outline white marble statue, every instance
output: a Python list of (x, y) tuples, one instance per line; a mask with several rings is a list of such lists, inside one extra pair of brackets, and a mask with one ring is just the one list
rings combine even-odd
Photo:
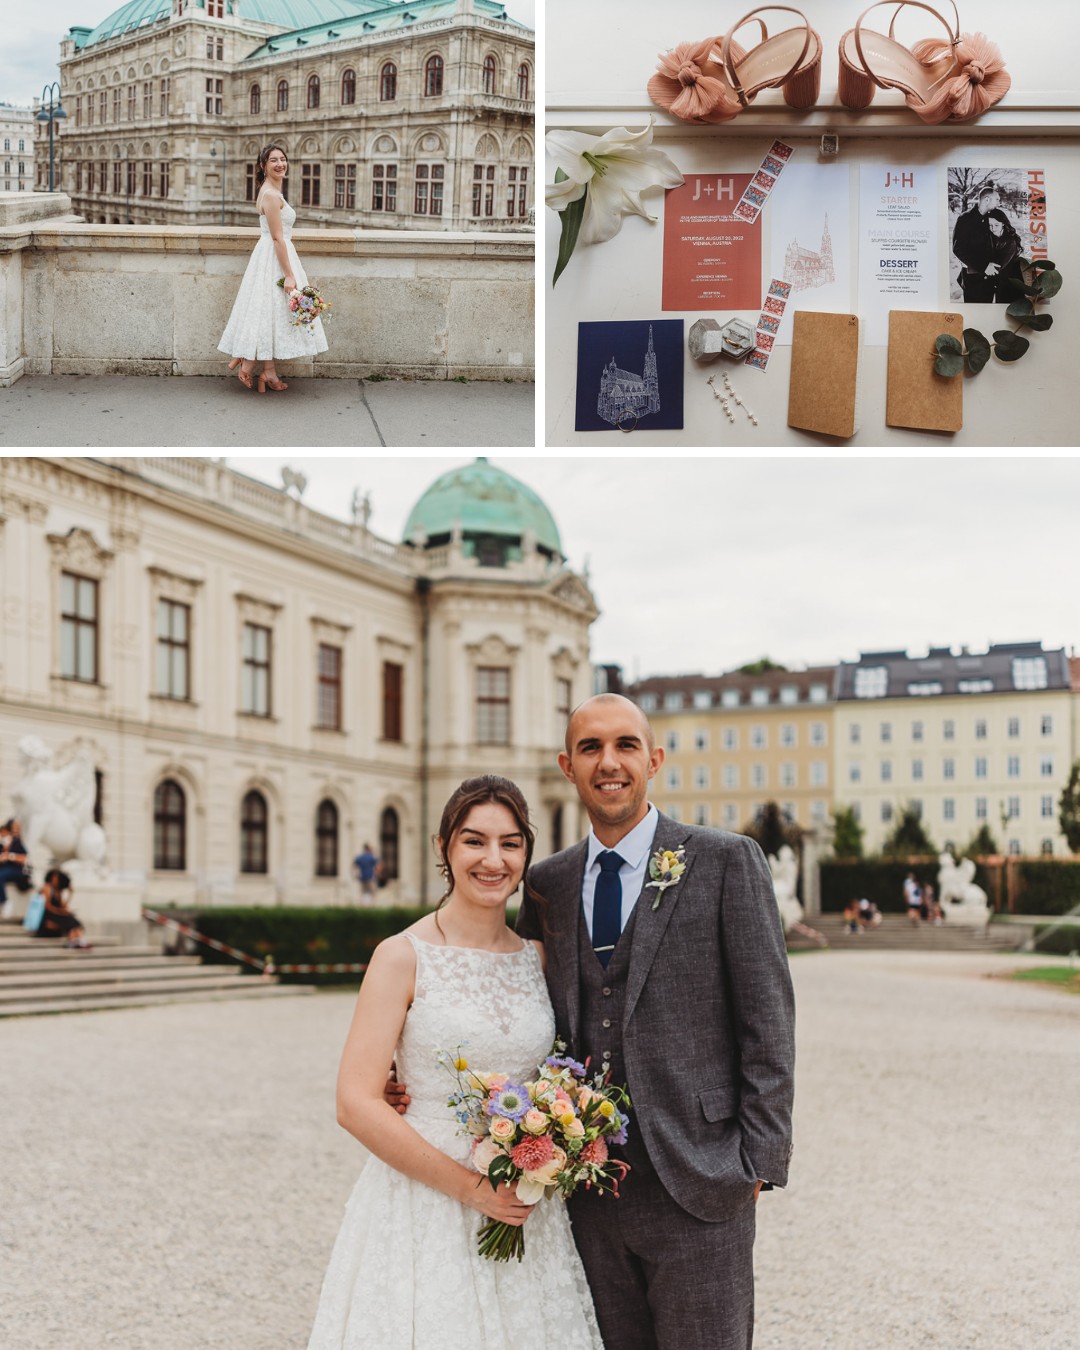
[(58, 769), (51, 768), (53, 753), (39, 737), (30, 735), (19, 741), (19, 753), (23, 774), (13, 793), (13, 813), (21, 822), (23, 839), (37, 875), (44, 875), (45, 868), (75, 861), (98, 867), (103, 863), (106, 851), (106, 837), (101, 827), (94, 823), (95, 781), (93, 764), (85, 752), (79, 752), (69, 763)]
[(769, 855), (768, 862), (773, 879), (774, 890), (781, 918), (785, 932), (802, 922), (804, 915), (803, 907), (797, 897), (798, 862), (790, 845), (782, 845), (777, 856)]
[(986, 892), (973, 882), (976, 866), (974, 859), (966, 858), (957, 863), (950, 852), (939, 854), (938, 897), (948, 923), (961, 923), (973, 925), (984, 925), (989, 922), (990, 913)]

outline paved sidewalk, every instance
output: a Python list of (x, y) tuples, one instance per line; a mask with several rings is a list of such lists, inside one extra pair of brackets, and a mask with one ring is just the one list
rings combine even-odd
[(499, 448), (535, 445), (533, 383), (416, 381), (293, 378), (286, 394), (248, 392), (235, 379), (193, 376), (27, 376), (0, 392), (0, 448), (30, 450), (58, 448), (265, 448), (271, 446), (317, 448), (418, 447), (433, 451), (443, 447)]
[[(1074, 1350), (1080, 1318), (1073, 1181), (1080, 1146), (1080, 1076), (1076, 1072), (1080, 999), (1038, 986), (984, 978), (1034, 961), (995, 955), (821, 952), (797, 956), (792, 963), (798, 1006), (796, 1151), (789, 1188), (760, 1199), (757, 1253), (757, 1350)], [(4, 1159), (0, 1179), (0, 1345), (21, 1350), (301, 1350), (306, 1341), (325, 1265), (357, 1169), (358, 1147), (334, 1122), (334, 1078), (354, 999), (349, 992), (307, 998), (181, 1006), (10, 1021), (0, 1025), (0, 1062), (4, 1063)]]

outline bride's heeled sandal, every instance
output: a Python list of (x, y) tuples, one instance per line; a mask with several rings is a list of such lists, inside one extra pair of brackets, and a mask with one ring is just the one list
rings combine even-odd
[(267, 387), (276, 392), (282, 392), (288, 389), (288, 384), (284, 381), (261, 373), (258, 379), (258, 393), (264, 394)]
[[(733, 120), (763, 89), (781, 87), (785, 101), (795, 109), (814, 107), (820, 93), (822, 42), (801, 11), (785, 5), (757, 7), (742, 18), (724, 36), (695, 43), (682, 43), (661, 58), (657, 72), (650, 79), (646, 89), (655, 103), (682, 120), (695, 123), (715, 123)], [(765, 22), (757, 16), (763, 10), (781, 10), (798, 15), (803, 24), (770, 37)], [(732, 35), (752, 19), (761, 27), (762, 40), (748, 51), (735, 42)]]
[(230, 362), (228, 368), (230, 371), (239, 368), (237, 371), (237, 378), (246, 388), (250, 390), (254, 388), (253, 377), (253, 362), (245, 371), (242, 358), (237, 357)]
[[(877, 0), (861, 14), (854, 28), (845, 33), (839, 42), (839, 101), (857, 111), (870, 105), (877, 88), (900, 90), (910, 108), (927, 124), (966, 120), (977, 116), (1001, 100), (1011, 85), (999, 48), (982, 33), (961, 33), (955, 0), (951, 1), (956, 27), (924, 0)], [(893, 37), (895, 22), (900, 10), (909, 5), (927, 11), (943, 25), (949, 38), (925, 39), (907, 48)], [(861, 28), (870, 10), (888, 2), (897, 5), (887, 35)]]

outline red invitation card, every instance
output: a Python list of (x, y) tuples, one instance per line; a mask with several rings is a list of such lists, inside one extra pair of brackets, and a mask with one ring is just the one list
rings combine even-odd
[(667, 190), (665, 203), (662, 302), (663, 310), (757, 310), (760, 306), (762, 287), (760, 218), (751, 224), (732, 214), (754, 175), (744, 174), (690, 174), (679, 188)]

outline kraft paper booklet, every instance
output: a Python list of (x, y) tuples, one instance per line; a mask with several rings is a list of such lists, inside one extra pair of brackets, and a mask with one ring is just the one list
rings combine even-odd
[(859, 377), (862, 348), (862, 322), (857, 315), (797, 310), (794, 316), (788, 414), (788, 426), (844, 439), (852, 437), (859, 428)]
[(936, 358), (935, 341), (939, 334), (949, 333), (962, 342), (963, 316), (954, 313), (895, 310), (889, 314), (886, 421), (889, 426), (953, 432), (962, 429), (964, 375), (943, 378), (933, 370)]

